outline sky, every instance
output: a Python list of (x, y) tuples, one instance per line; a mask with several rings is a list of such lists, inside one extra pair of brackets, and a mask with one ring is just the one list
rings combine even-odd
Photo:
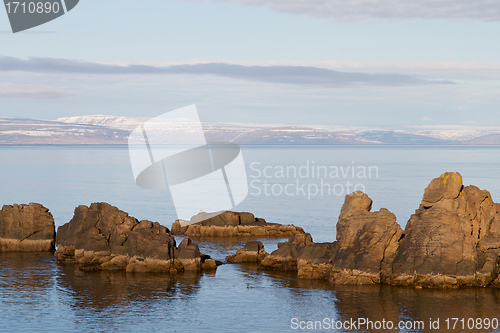
[(500, 2), (488, 0), (473, 1), (425, 0), (414, 2), (399, 0), (309, 0), (194, 0), (180, 1), (82, 0), (73, 10), (55, 20), (24, 32), (12, 34), (5, 9), (0, 11), (0, 115), (51, 120), (68, 116), (104, 114), (134, 117), (153, 117), (183, 106), (196, 104), (202, 121), (211, 122), (266, 123), (300, 125), (325, 125), (337, 127), (372, 127), (392, 129), (433, 128), (456, 126), (500, 126), (500, 44), (498, 40), (500, 29)]

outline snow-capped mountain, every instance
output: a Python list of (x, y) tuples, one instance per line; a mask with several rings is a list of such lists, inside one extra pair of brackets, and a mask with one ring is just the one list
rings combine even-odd
[[(355, 129), (345, 128), (334, 128), (323, 126), (300, 126), (240, 124), (234, 123), (202, 123), (203, 131), (207, 142), (233, 142), (237, 144), (283, 144), (287, 145), (306, 144), (416, 144), (420, 145), (451, 144), (500, 144), (500, 128), (476, 129), (467, 128), (419, 129), (414, 131), (404, 130)], [(11, 117), (0, 117), (0, 144), (127, 144), (129, 134), (142, 123), (144, 119), (104, 115), (81, 116), (60, 118), (54, 121), (39, 120)], [(176, 119), (164, 123), (158, 122), (153, 125), (157, 134), (168, 142), (181, 143), (195, 130), (187, 119)]]
[(12, 117), (0, 117), (0, 144), (121, 144), (125, 142), (128, 135), (127, 131), (105, 127), (82, 124), (65, 123), (54, 121), (49, 121)]
[(88, 115), (86, 116), (65, 117), (56, 119), (56, 122), (75, 124), (91, 125), (104, 127), (123, 130), (131, 131), (142, 123), (142, 121), (136, 118), (129, 118), (121, 116), (97, 115)]

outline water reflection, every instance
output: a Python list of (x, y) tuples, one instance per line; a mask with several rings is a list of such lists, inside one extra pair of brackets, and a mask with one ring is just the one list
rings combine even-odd
[(200, 287), (199, 282), (201, 274), (186, 273), (173, 276), (168, 274), (137, 274), (118, 271), (82, 272), (73, 266), (61, 267), (57, 279), (57, 283), (60, 290), (72, 296), (72, 307), (76, 308), (80, 307), (86, 309), (90, 306), (98, 309), (128, 306), (139, 306), (145, 302), (150, 306), (156, 301), (169, 301), (176, 298), (189, 297), (197, 293)]
[[(50, 253), (0, 253), (0, 330), (33, 331), (75, 330), (122, 331), (189, 331), (248, 332), (261, 331), (284, 332), (291, 331), (291, 319), (310, 320), (322, 320), (326, 318), (345, 320), (364, 318), (375, 321), (423, 320), (428, 330), (428, 320), (439, 318), (442, 332), (447, 318), (498, 318), (500, 311), (500, 290), (475, 288), (456, 290), (434, 290), (384, 286), (331, 286), (327, 281), (299, 280), (294, 273), (261, 270), (254, 264), (227, 264), (219, 267), (217, 273), (205, 274), (181, 274), (175, 277), (165, 274), (128, 274), (124, 272), (107, 272), (83, 273), (73, 266), (58, 266)], [(242, 245), (241, 241), (235, 240), (228, 243), (201, 242), (204, 247), (210, 247), (223, 257)], [(234, 250), (223, 250), (228, 245)], [(482, 331), (465, 329), (456, 331)]]
[[(429, 331), (429, 320), (440, 320), (440, 327), (443, 332), (446, 327), (445, 319), (450, 318), (499, 318), (500, 312), (500, 290), (494, 289), (469, 288), (456, 290), (417, 289), (413, 288), (385, 286), (335, 286), (336, 304), (341, 319), (358, 318), (367, 318), (371, 320), (380, 320), (384, 318), (395, 322), (402, 320), (423, 321), (426, 327), (425, 331)], [(466, 331), (488, 331), (476, 329)], [(500, 331), (498, 329), (489, 331)]]

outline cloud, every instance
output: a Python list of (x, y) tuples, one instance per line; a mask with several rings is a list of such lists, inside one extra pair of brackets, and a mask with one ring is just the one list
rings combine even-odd
[(9, 83), (0, 84), (0, 98), (17, 98), (40, 99), (44, 99), (63, 98), (71, 95), (66, 92), (49, 87), (43, 86), (38, 86), (20, 85)]
[[(458, 61), (393, 61), (371, 60), (354, 61), (352, 60), (239, 60), (225, 59), (222, 63), (235, 64), (246, 66), (255, 66), (270, 67), (274, 66), (305, 67), (314, 67), (335, 70), (341, 69), (348, 72), (358, 72), (374, 74), (392, 73), (397, 74), (415, 75), (429, 79), (436, 78), (452, 80), (471, 79), (500, 79), (500, 62)], [(108, 62), (102, 64), (122, 66), (141, 65), (160, 67), (172, 66), (172, 65), (209, 63), (207, 59), (182, 60), (147, 60), (135, 61), (123, 59), (118, 61)], [(346, 52), (352, 49), (339, 49), (340, 52)]]
[(149, 65), (136, 65), (118, 66), (118, 65), (50, 58), (31, 58), (27, 60), (11, 57), (0, 57), (0, 71), (16, 71), (50, 73), (83, 74), (114, 74), (118, 75), (129, 74), (170, 74), (193, 75), (211, 75), (235, 79), (273, 83), (280, 83), (310, 86), (331, 87), (358, 86), (400, 86), (434, 84), (450, 84), (454, 82), (439, 80), (429, 80), (416, 76), (401, 74), (375, 74), (356, 72), (344, 72), (331, 69), (306, 66), (246, 66), (234, 64), (219, 63), (180, 64), (161, 67)]
[(421, 118), (418, 118), (422, 121), (431, 121), (432, 119), (431, 118), (426, 116), (422, 116)]
[(421, 0), (415, 1), (399, 0), (309, 0), (223, 0), (227, 2), (268, 7), (279, 12), (307, 15), (317, 18), (332, 18), (340, 20), (379, 19), (383, 20), (406, 19), (466, 19), (486, 21), (500, 21), (500, 3), (495, 0), (480, 0), (476, 1), (466, 0)]

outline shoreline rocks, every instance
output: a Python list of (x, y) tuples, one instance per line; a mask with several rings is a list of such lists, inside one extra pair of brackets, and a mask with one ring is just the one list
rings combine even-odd
[(460, 173), (446, 173), (432, 181), (426, 189), (420, 206), (409, 220), (392, 265), (392, 274), (386, 277), (387, 282), (396, 285), (442, 286), (447, 287), (474, 286), (484, 287), (491, 285), (500, 286), (500, 280), (498, 276), (500, 268), (500, 236), (497, 231), (500, 227), (500, 205), (494, 203), (489, 192), (473, 186), (463, 187)]
[[(397, 224), (395, 215), (385, 208), (372, 212), (372, 201), (366, 194), (359, 191), (346, 195), (338, 220), (336, 241), (331, 243), (314, 243), (310, 234), (295, 226), (270, 223), (251, 214), (225, 211), (219, 214), (200, 213), (188, 221), (177, 221), (172, 225), (174, 232), (190, 236), (229, 237), (235, 236), (290, 237), (288, 241), (278, 244), (278, 249), (268, 255), (261, 241), (247, 242), (244, 247), (225, 259), (230, 262), (255, 262), (262, 268), (296, 272), (299, 279), (322, 279), (334, 284), (386, 284), (402, 286), (449, 288), (472, 287), (500, 287), (500, 204), (494, 203), (489, 192), (471, 185), (464, 187), (460, 173), (447, 172), (432, 180), (425, 190), (420, 206), (410, 218), (404, 230)], [(71, 221), (59, 227), (56, 236), (53, 217), (48, 209), (39, 204), (31, 203), (27, 205), (5, 205), (0, 212), (0, 251), (52, 251), (57, 240), (56, 262), (63, 264), (80, 264), (83, 271), (110, 270), (124, 270), (128, 272), (169, 272), (215, 270), (218, 262), (201, 253), (197, 244), (186, 237), (178, 246), (170, 230), (156, 222), (135, 219), (117, 208), (106, 203), (94, 203), (89, 206), (78, 206)]]
[(256, 218), (253, 214), (245, 212), (239, 212), (225, 211), (219, 214), (200, 213), (192, 217), (190, 222), (186, 221), (178, 220), (173, 223), (171, 229), (173, 235), (185, 235), (189, 237), (243, 237), (248, 236), (271, 237), (287, 237), (298, 234), (304, 234), (304, 229), (291, 225), (283, 225), (275, 223), (270, 223), (260, 218)]
[(27, 205), (25, 204), (4, 205), (0, 211), (0, 252), (5, 251), (55, 251), (55, 226), (53, 216), (46, 207), (36, 203), (31, 203)]
[(421, 205), (411, 217), (403, 231), (397, 223), (394, 214), (383, 208), (376, 212), (371, 212), (372, 200), (364, 193), (357, 191), (346, 196), (337, 225), (337, 240), (332, 243), (314, 243), (309, 234), (297, 235), (290, 238), (288, 242), (280, 243), (277, 250), (260, 259), (261, 268), (294, 271), (303, 279), (327, 279), (333, 284), (387, 284), (405, 286), (448, 288), (471, 287), (500, 287), (500, 205), (493, 202), (490, 193), (473, 186), (464, 187), (460, 173), (448, 172), (433, 180), (425, 190)]
[(169, 230), (158, 223), (145, 220), (139, 221), (117, 208), (106, 203), (94, 203), (89, 206), (78, 206), (71, 221), (57, 229), (57, 240), (58, 248), (55, 253), (58, 263), (65, 264), (83, 264), (82, 269), (87, 271), (104, 270), (125, 270), (129, 272), (165, 272), (176, 273), (184, 270), (194, 271), (216, 269), (216, 262), (208, 256), (202, 255), (199, 250), (197, 244), (192, 243), (190, 239), (184, 239), (178, 247)]

